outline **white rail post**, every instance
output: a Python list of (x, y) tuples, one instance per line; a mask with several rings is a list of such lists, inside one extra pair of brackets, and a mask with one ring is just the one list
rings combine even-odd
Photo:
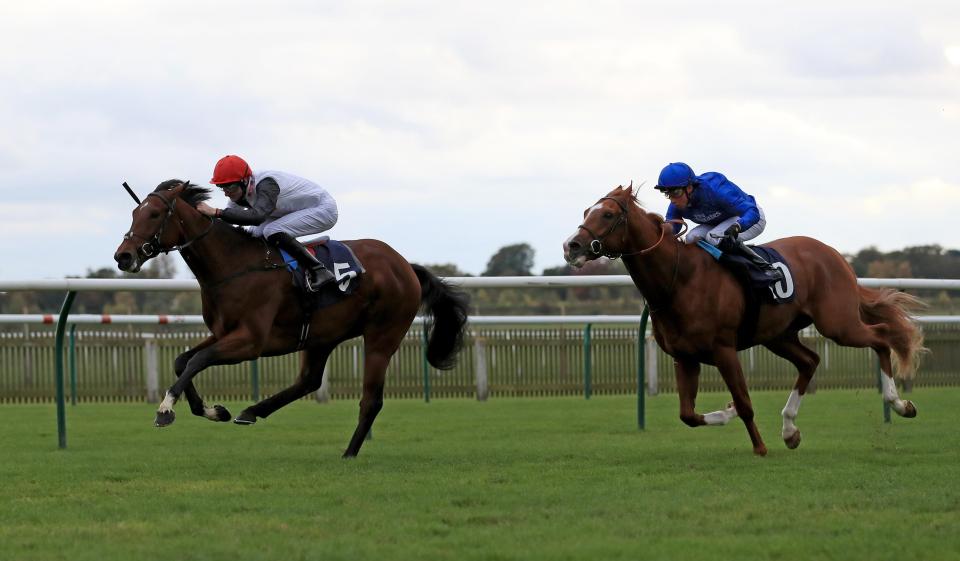
[(328, 403), (331, 399), (330, 395), (329, 374), (328, 364), (325, 364), (322, 376), (321, 386), (319, 388), (315, 393), (315, 398), (318, 403)]
[(488, 373), (486, 361), (486, 342), (484, 337), (478, 336), (474, 338), (474, 355), (476, 378), (476, 396), (478, 401), (486, 401), (489, 395), (488, 377)]
[(646, 347), (645, 356), (646, 365), (645, 365), (647, 388), (648, 395), (658, 395), (658, 347), (652, 334), (645, 337), (645, 343)]
[(159, 401), (158, 370), (157, 350), (158, 348), (154, 334), (144, 334), (145, 342), (144, 352), (145, 364), (146, 398), (148, 402), (153, 403)]

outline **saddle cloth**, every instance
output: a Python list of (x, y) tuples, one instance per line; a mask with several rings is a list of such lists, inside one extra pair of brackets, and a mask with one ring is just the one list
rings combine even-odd
[[(316, 293), (310, 293), (312, 308), (324, 307), (333, 304), (353, 292), (360, 281), (360, 275), (366, 271), (362, 264), (350, 248), (345, 244), (336, 240), (331, 240), (327, 235), (302, 242), (304, 246), (335, 275), (335, 282), (329, 283)], [(293, 274), (295, 284), (305, 292), (305, 282), (303, 274), (296, 259), (284, 251), (279, 250), (287, 267)]]
[(700, 240), (696, 243), (722, 264), (732, 271), (741, 283), (748, 284), (753, 291), (765, 301), (775, 304), (780, 304), (792, 302), (795, 295), (795, 287), (789, 263), (775, 249), (759, 246), (748, 246), (772, 265), (783, 273), (784, 279), (775, 283), (770, 280), (762, 270), (747, 258), (738, 254), (726, 253), (704, 241)]

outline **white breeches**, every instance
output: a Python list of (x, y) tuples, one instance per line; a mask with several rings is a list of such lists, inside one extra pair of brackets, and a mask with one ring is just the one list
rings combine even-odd
[[(735, 216), (723, 221), (716, 225), (705, 224), (696, 226), (687, 235), (685, 239), (685, 244), (692, 244), (702, 239), (711, 244), (716, 246), (720, 241), (725, 230), (740, 218)], [(760, 218), (756, 224), (750, 228), (739, 233), (738, 238), (744, 241), (750, 240), (758, 236), (765, 228), (766, 223), (765, 219), (765, 215), (762, 208), (758, 207), (758, 210)], [(718, 236), (716, 239), (711, 234)]]
[(295, 237), (314, 235), (321, 233), (333, 227), (338, 219), (338, 209), (334, 201), (328, 205), (313, 207), (297, 211), (275, 218), (271, 218), (259, 225), (250, 228), (250, 232), (255, 236), (266, 237), (279, 232), (285, 232)]

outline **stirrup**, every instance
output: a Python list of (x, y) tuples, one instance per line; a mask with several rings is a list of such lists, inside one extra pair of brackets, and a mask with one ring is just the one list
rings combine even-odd
[(309, 269), (305, 272), (305, 282), (307, 290), (311, 292), (317, 292), (324, 286), (335, 280), (335, 276), (326, 267), (317, 267), (319, 268)]
[(783, 281), (785, 277), (782, 271), (779, 268), (771, 266), (768, 262), (766, 267), (761, 266), (761, 269), (766, 277), (777, 282)]

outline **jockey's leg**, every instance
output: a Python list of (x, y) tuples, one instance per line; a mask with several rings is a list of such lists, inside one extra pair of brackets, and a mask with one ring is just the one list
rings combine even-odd
[(725, 252), (738, 253), (748, 259), (755, 265), (764, 272), (771, 281), (778, 282), (783, 280), (783, 273), (764, 259), (744, 243), (758, 236), (766, 228), (765, 216), (762, 209), (758, 208), (760, 217), (756, 224), (739, 233), (733, 244), (728, 243), (728, 238), (722, 238), (724, 232), (740, 218), (738, 217), (730, 218), (713, 227), (707, 239), (716, 244)]
[(306, 276), (309, 291), (316, 291), (326, 284), (335, 280), (335, 276), (293, 236), (285, 232), (276, 232), (268, 236), (268, 241), (275, 244), (295, 258), (308, 274)]
[(738, 238), (735, 245), (734, 249), (744, 256), (748, 258), (752, 263), (765, 272), (766, 276), (773, 281), (781, 282), (784, 278), (783, 273), (760, 256), (751, 248), (746, 245), (743, 240)]

